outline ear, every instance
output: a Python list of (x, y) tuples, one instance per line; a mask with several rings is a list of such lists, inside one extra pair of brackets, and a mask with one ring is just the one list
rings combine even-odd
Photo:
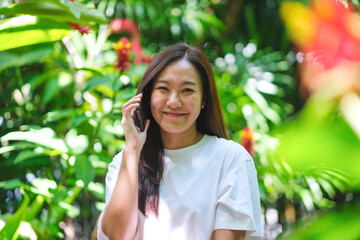
[(201, 109), (204, 109), (206, 105), (207, 100), (207, 96), (205, 95), (204, 95), (202, 100)]

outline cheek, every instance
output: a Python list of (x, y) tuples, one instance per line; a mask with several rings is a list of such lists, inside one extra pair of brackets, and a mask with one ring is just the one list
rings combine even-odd
[(150, 108), (152, 115), (157, 114), (157, 110), (161, 105), (161, 99), (153, 93), (151, 96), (150, 101)]

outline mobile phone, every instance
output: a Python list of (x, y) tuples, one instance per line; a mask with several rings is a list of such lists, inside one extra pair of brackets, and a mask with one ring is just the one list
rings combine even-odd
[(138, 128), (139, 126), (140, 131), (143, 132), (144, 130), (144, 121), (142, 115), (142, 113), (140, 109), (141, 105), (141, 102), (140, 102), (138, 107), (136, 109), (135, 124)]

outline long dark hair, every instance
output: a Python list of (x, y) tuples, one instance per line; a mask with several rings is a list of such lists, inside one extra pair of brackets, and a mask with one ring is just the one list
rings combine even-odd
[(197, 130), (201, 133), (224, 138), (228, 138), (214, 78), (213, 72), (210, 64), (207, 58), (203, 52), (197, 48), (188, 45), (184, 43), (179, 43), (168, 47), (159, 52), (150, 64), (142, 78), (138, 88), (137, 93), (143, 92), (143, 96), (140, 107), (142, 116), (146, 119), (150, 119), (150, 125), (148, 129), (146, 141), (141, 152), (138, 171), (139, 181), (139, 192), (138, 206), (140, 211), (145, 215), (149, 210), (157, 214), (158, 212), (160, 182), (163, 174), (164, 164), (163, 160), (164, 150), (163, 144), (160, 133), (160, 128), (152, 116), (150, 108), (150, 100), (154, 81), (164, 68), (170, 64), (183, 59), (189, 61), (197, 70), (201, 78), (203, 86), (203, 95), (205, 106), (202, 110), (196, 122)]

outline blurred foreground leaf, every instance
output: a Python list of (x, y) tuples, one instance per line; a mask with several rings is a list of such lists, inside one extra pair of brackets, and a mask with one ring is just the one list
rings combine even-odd
[(333, 101), (319, 101), (319, 97), (315, 96), (310, 100), (296, 120), (284, 125), (281, 132), (280, 141), (278, 152), (281, 158), (288, 162), (290, 166), (297, 170), (304, 171), (326, 168), (332, 168), (340, 170), (350, 177), (351, 183), (353, 187), (359, 183), (360, 161), (360, 140), (356, 134), (339, 112), (337, 104)]
[(356, 239), (360, 239), (360, 223), (359, 219), (360, 211), (360, 204), (356, 204), (358, 205), (352, 206), (348, 205), (342, 209), (339, 209), (335, 211), (321, 215), (314, 220), (310, 220), (308, 219), (297, 227), (294, 232), (289, 235), (285, 234), (279, 239), (294, 240), (300, 239), (315, 240)]

